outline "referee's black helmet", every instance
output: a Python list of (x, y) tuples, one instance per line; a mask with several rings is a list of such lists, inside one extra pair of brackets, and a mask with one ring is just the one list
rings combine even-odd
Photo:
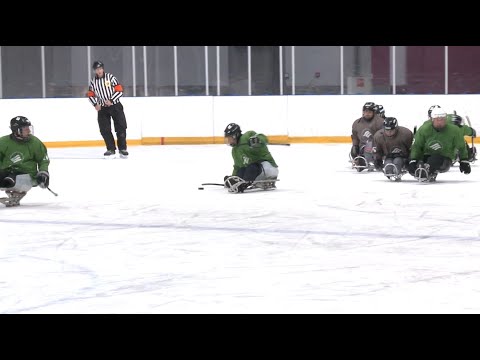
[(95, 70), (97, 70), (95, 69), (102, 67), (100, 68), (104, 68), (104, 66), (103, 62), (97, 60), (97, 61), (94, 62), (92, 67), (94, 71)]

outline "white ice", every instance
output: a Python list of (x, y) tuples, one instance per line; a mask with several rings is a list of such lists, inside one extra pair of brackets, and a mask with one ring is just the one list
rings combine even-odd
[(349, 144), (294, 144), (290, 147), (269, 146), (280, 168), (278, 190), (232, 195), (220, 186), (206, 186), (202, 192), (197, 189), (202, 182), (220, 182), (232, 169), (230, 149), (227, 145), (159, 146), (130, 147), (130, 159), (103, 160), (103, 148), (50, 149), (51, 189), (59, 194), (57, 198), (47, 190), (33, 188), (16, 208), (0, 207), (0, 313), (480, 313), (480, 166), (474, 164), (470, 175), (460, 173), (457, 165), (437, 177), (437, 183), (419, 185), (408, 173), (399, 183), (391, 182), (378, 172), (355, 172), (348, 162)]

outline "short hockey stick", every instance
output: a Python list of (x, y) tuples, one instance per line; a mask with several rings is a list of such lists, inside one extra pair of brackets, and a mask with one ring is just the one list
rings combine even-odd
[(53, 191), (47, 186), (46, 188), (54, 195), (57, 196), (59, 195)]
[(202, 186), (209, 185), (220, 186), (224, 186), (224, 184), (222, 183), (203, 183), (201, 184)]

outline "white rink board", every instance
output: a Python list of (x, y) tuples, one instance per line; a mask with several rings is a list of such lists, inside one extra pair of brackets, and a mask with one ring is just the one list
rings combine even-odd
[[(127, 135), (128, 139), (140, 139), (144, 137), (203, 137), (222, 136), (224, 128), (231, 122), (236, 122), (245, 130), (250, 129), (270, 135), (282, 135), (294, 137), (350, 136), (352, 122), (361, 116), (363, 103), (371, 101), (384, 105), (387, 116), (396, 116), (400, 125), (412, 128), (426, 120), (428, 108), (435, 104), (443, 106), (446, 111), (451, 112), (455, 110), (461, 115), (469, 115), (474, 127), (480, 125), (480, 95), (330, 95), (318, 96), (300, 95), (296, 96), (237, 96), (214, 97), (210, 96), (180, 97), (126, 97), (122, 99), (128, 124)], [(4, 123), (0, 127), (5, 134), (9, 133), (9, 119), (20, 114), (26, 116), (33, 122), (35, 134), (45, 142), (54, 142), (102, 140), (98, 128), (96, 112), (89, 102), (87, 98), (61, 99), (0, 99), (0, 117)]]

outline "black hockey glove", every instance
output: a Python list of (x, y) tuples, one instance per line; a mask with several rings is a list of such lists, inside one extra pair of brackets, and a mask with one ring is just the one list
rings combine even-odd
[(415, 171), (417, 168), (417, 160), (411, 160), (408, 165), (408, 172), (413, 176), (415, 175)]
[(476, 130), (474, 128), (470, 128), (472, 129), (472, 135), (471, 136), (475, 138), (476, 136)]
[(359, 152), (359, 145), (353, 145), (351, 151), (351, 155), (352, 159), (358, 156)]
[(46, 189), (49, 185), (49, 173), (45, 171), (39, 171), (36, 176), (36, 180), (39, 186), (44, 189), (45, 187)]
[(460, 172), (467, 174), (469, 174), (471, 172), (471, 168), (470, 163), (466, 160), (462, 160), (460, 163)]
[(451, 119), (452, 119), (452, 123), (457, 126), (462, 127), (463, 120), (461, 116), (454, 114)]
[(258, 147), (261, 145), (261, 140), (257, 137), (259, 136), (255, 135), (251, 137), (250, 137), (248, 141), (249, 142), (249, 146), (253, 148)]
[(375, 169), (378, 171), (382, 171), (383, 165), (383, 160), (381, 159), (376, 159), (375, 162)]

